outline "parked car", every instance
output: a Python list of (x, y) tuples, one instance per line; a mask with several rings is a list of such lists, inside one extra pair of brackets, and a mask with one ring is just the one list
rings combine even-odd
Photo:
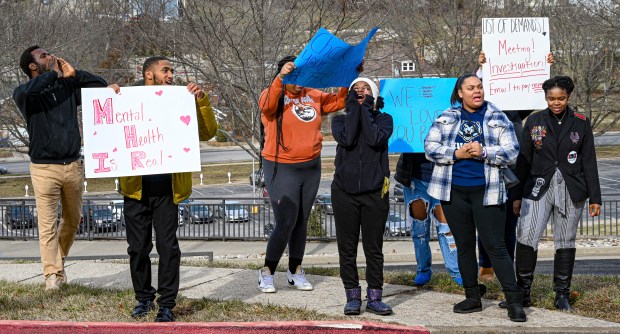
[(403, 202), (404, 200), (403, 184), (397, 183), (394, 186), (393, 191), (393, 195), (396, 201), (399, 202)]
[(212, 207), (210, 208), (208, 204), (204, 202), (195, 201), (190, 204), (185, 204), (182, 217), (185, 223), (211, 223), (215, 220), (216, 216)]
[[(76, 232), (76, 234), (81, 234), (85, 232), (84, 217), (82, 213), (81, 215), (80, 221)], [(57, 212), (58, 210), (57, 219), (57, 226), (60, 225), (61, 221), (61, 207), (59, 206)]]
[(8, 169), (6, 167), (2, 166), (0, 166), (0, 175), (5, 174), (9, 173), (8, 172)]
[(315, 205), (319, 205), (324, 210), (326, 214), (333, 215), (333, 209), (332, 205), (331, 194), (320, 194), (316, 196), (314, 203)]
[(178, 204), (179, 211), (178, 214), (178, 224), (179, 226), (183, 226), (186, 220), (185, 217), (186, 212), (188, 212), (189, 208), (189, 204), (193, 201), (189, 199), (185, 199)]
[(116, 220), (115, 215), (106, 205), (102, 207), (96, 207), (92, 209), (92, 219), (90, 223), (91, 229), (96, 233), (100, 231), (117, 231), (119, 222)]
[(262, 169), (258, 169), (254, 171), (254, 173), (251, 172), (249, 176), (249, 182), (251, 186), (261, 187), (265, 187), (265, 183), (263, 171)]
[(220, 204), (216, 215), (220, 218), (224, 218), (230, 222), (241, 222), (249, 220), (249, 214), (248, 212), (241, 203), (234, 201), (227, 201), (223, 208)]
[(119, 222), (120, 222), (122, 226), (125, 226), (124, 209), (124, 200), (120, 199), (122, 200), (114, 200), (110, 201), (108, 207), (114, 214), (115, 219)]
[(411, 223), (406, 220), (407, 219), (399, 214), (391, 213), (388, 216), (385, 227), (385, 236), (411, 236)]
[(25, 206), (17, 205), (12, 206), (7, 206), (5, 209), (5, 223), (13, 229), (22, 228), (32, 228), (36, 226), (36, 220), (31, 210)]

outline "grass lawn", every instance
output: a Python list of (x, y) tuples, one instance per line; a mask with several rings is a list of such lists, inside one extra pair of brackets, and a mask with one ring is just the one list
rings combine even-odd
[[(71, 284), (65, 286), (56, 292), (45, 292), (42, 284), (22, 284), (14, 282), (0, 281), (0, 319), (9, 320), (88, 321), (130, 322), (134, 320), (129, 315), (135, 305), (133, 290), (113, 290), (87, 287)], [(327, 316), (311, 310), (260, 304), (250, 304), (238, 301), (217, 301), (206, 299), (190, 299), (180, 296), (175, 311), (179, 322), (278, 321), (313, 320), (340, 320), (346, 318), (338, 316)], [(571, 299), (578, 315), (616, 322), (620, 322), (620, 276), (575, 275), (573, 279)], [(536, 274), (532, 291), (532, 299), (535, 307), (555, 310), (551, 275), (542, 275)], [(447, 273), (436, 273), (428, 284), (420, 289), (448, 293), (463, 294), (463, 290), (455, 284)], [(413, 271), (385, 272), (385, 282), (412, 286)], [(487, 284), (488, 291), (484, 298), (503, 300), (500, 284), (496, 280)], [(338, 268), (308, 267), (305, 273), (315, 275), (338, 276)], [(220, 267), (257, 268), (257, 266), (243, 266), (227, 263), (214, 263), (209, 266)], [(207, 266), (206, 261), (200, 261), (183, 259), (183, 265), (194, 265)], [(154, 321), (155, 310), (146, 317), (138, 321)], [(360, 272), (360, 279), (366, 278), (363, 268)], [(285, 267), (279, 267), (278, 271), (285, 271)]]
[[(62, 287), (59, 291), (45, 293), (43, 284), (21, 284), (13, 282), (0, 281), (0, 319), (7, 320), (79, 321), (88, 322), (126, 322), (139, 321), (150, 322), (154, 321), (156, 310), (151, 312), (147, 317), (137, 320), (131, 319), (130, 314), (135, 305), (134, 294), (132, 290), (112, 290), (87, 287), (71, 284)], [(272, 305), (250, 304), (238, 301), (217, 301), (205, 299), (189, 299), (181, 296), (177, 300), (177, 305), (174, 310), (178, 322), (245, 322), (258, 321), (337, 320), (345, 317), (330, 317), (316, 312), (303, 309), (296, 309)]]

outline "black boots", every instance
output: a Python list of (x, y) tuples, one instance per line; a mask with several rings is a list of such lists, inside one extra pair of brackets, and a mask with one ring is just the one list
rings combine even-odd
[(517, 292), (513, 291), (506, 291), (505, 294), (507, 309), (508, 316), (512, 322), (523, 322), (527, 321), (526, 315), (524, 311), (522, 302), (524, 299), (524, 293), (520, 291)]
[(467, 313), (478, 312), (482, 311), (482, 305), (481, 300), (482, 296), (486, 293), (486, 286), (480, 283), (477, 287), (471, 288), (465, 288), (465, 293), (466, 299), (454, 305), (453, 310), (456, 313)]
[(515, 260), (516, 258), (516, 265), (517, 285), (523, 288), (523, 298), (522, 307), (528, 307), (532, 306), (531, 297), (531, 287), (534, 277), (534, 273), (537, 260), (537, 251), (535, 251), (533, 247), (522, 244), (517, 242)]
[(347, 302), (344, 308), (344, 315), (359, 315), (361, 311), (361, 303), (362, 305), (361, 296), (361, 287), (350, 289), (345, 289), (346, 299), (347, 297)]
[(553, 279), (554, 285), (554, 291), (556, 292), (555, 301), (555, 305), (559, 310), (573, 312), (574, 310), (569, 303), (570, 289), (574, 265), (576, 248), (565, 248), (563, 249), (557, 249), (554, 258), (554, 275)]

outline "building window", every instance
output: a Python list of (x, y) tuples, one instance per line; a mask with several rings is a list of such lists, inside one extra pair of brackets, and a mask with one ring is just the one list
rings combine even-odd
[(406, 72), (415, 71), (415, 64), (413, 61), (409, 61), (402, 61), (401, 64), (401, 68), (402, 72)]

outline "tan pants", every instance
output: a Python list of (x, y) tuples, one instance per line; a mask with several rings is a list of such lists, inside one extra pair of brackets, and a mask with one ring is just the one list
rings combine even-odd
[[(82, 197), (84, 177), (83, 160), (81, 159), (68, 164), (40, 164), (30, 163), (30, 169), (32, 184), (34, 189), (38, 216), (38, 225), (41, 259), (45, 277), (54, 274), (60, 275), (62, 271), (62, 261), (68, 254), (76, 233), (81, 217)], [(61, 223), (57, 225), (59, 201), (62, 207)]]

